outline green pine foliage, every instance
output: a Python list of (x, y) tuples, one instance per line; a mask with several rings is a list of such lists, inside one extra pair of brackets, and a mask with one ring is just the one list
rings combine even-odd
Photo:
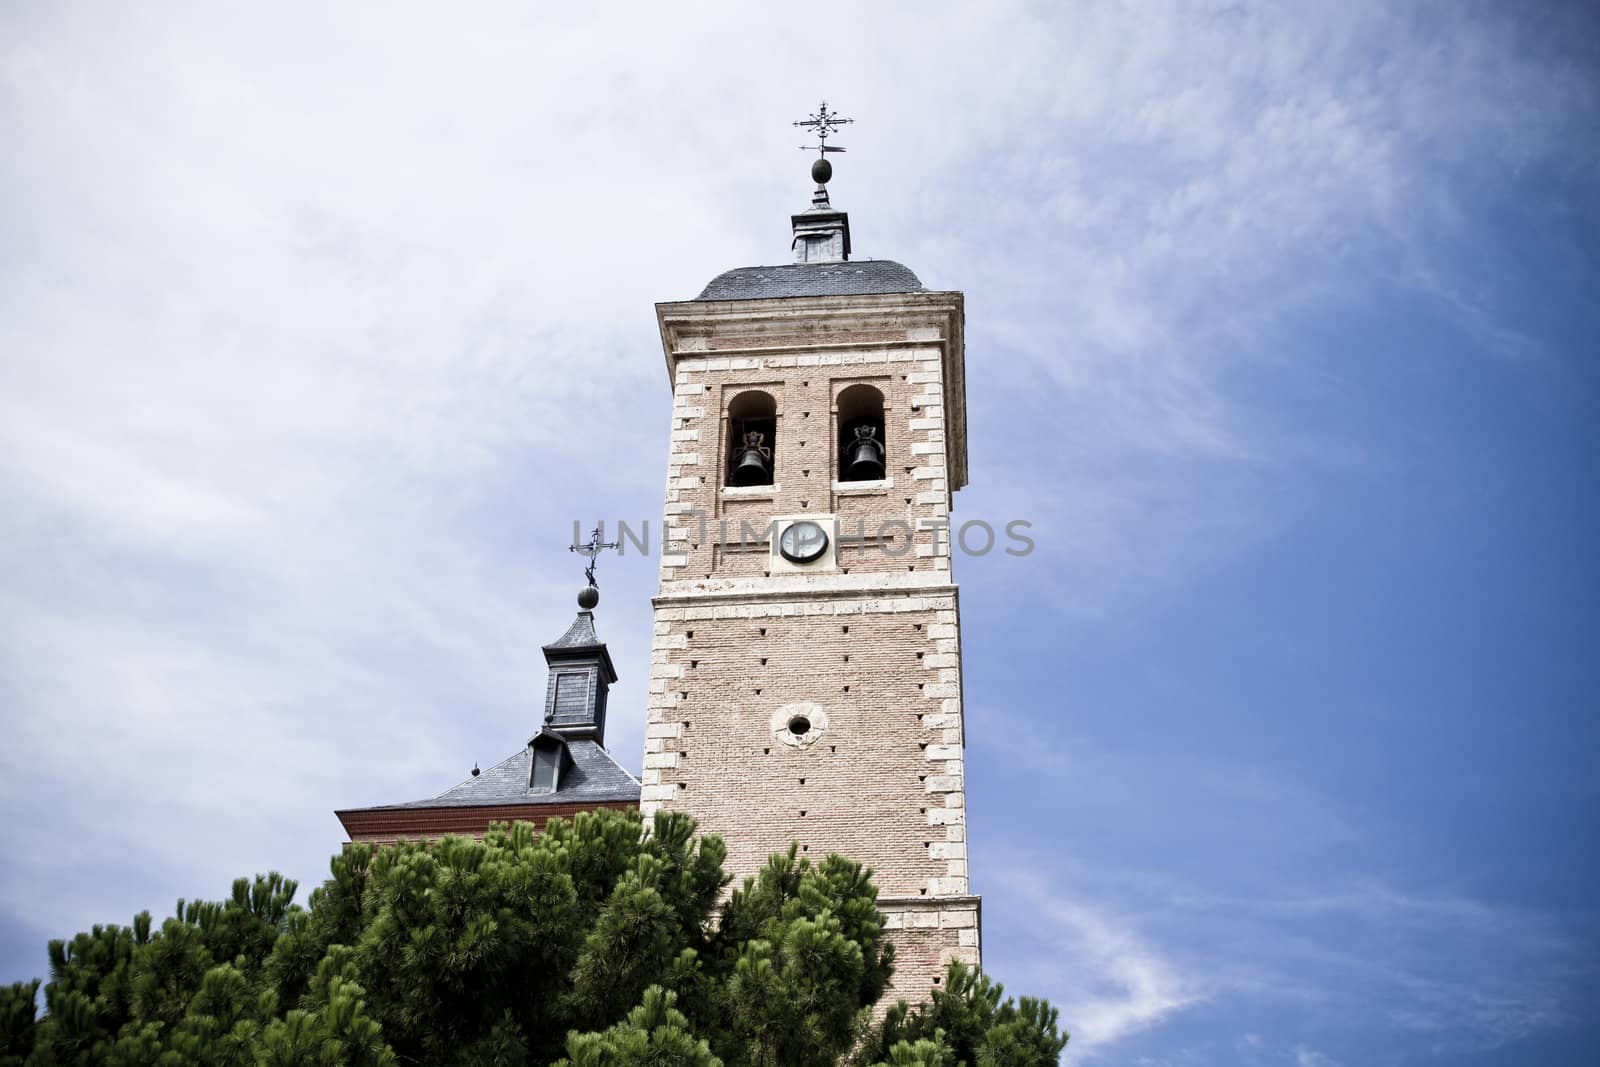
[(1000, 987), (958, 964), (931, 1003), (913, 1009), (901, 1002), (877, 1025), (871, 1011), (886, 989), (893, 963), (869, 871), (836, 854), (814, 865), (792, 847), (725, 899), (724, 845), (681, 814), (657, 814), (648, 827), (635, 812), (601, 811), (553, 821), (537, 836), (528, 824), (495, 827), (481, 841), (451, 837), (432, 844), (352, 845), (331, 859), (331, 876), (302, 908), (292, 902), (297, 886), (276, 873), (237, 881), (226, 901), (181, 901), (157, 929), (149, 915), (51, 943), (41, 1016), (38, 981), (0, 988), (0, 1067), (183, 1067), (398, 1067), (404, 1065), (615, 1067), (808, 1067), (841, 1063), (903, 1067), (1025, 1067), (1055, 1063), (1066, 1041), (1048, 1004), (1002, 1000)]
[(859, 1067), (955, 1067), (958, 1063), (976, 1067), (1042, 1067), (1056, 1064), (1068, 1038), (1058, 1030), (1058, 1012), (1045, 1001), (1025, 997), (1018, 1003), (1007, 997), (1002, 1003), (1003, 987), (976, 970), (957, 962), (952, 964), (941, 988), (935, 989), (929, 1002), (912, 1010), (903, 1000), (890, 1008), (881, 1026), (860, 1046), (852, 1062)]

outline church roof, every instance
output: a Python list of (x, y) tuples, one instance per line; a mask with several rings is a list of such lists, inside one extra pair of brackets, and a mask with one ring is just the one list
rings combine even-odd
[(567, 739), (565, 743), (572, 762), (571, 768), (563, 774), (558, 792), (531, 790), (531, 754), (528, 746), (436, 797), (400, 804), (383, 806), (375, 810), (555, 803), (564, 804), (595, 802), (637, 802), (640, 796), (640, 783), (615, 761), (602, 745), (587, 739)]
[(745, 267), (723, 272), (709, 283), (696, 299), (702, 301), (901, 293), (926, 291), (917, 276), (902, 264), (889, 260), (849, 260), (796, 263), (774, 266)]
[[(437, 796), (419, 800), (340, 812), (341, 819), (350, 814), (448, 808), (456, 809), (551, 804), (569, 805), (636, 804), (641, 796), (640, 782), (612, 758), (603, 745), (608, 686), (617, 680), (607, 649), (596, 633), (592, 612), (599, 595), (592, 585), (580, 592), (578, 616), (560, 638), (542, 648), (549, 667), (545, 712), (542, 723), (527, 745), (484, 771), (474, 770), (472, 776)], [(551, 745), (560, 750), (554, 776), (548, 775)], [(540, 764), (539, 787), (535, 788), (535, 761)]]

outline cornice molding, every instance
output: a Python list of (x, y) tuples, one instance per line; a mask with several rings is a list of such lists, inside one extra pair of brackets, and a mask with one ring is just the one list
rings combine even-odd
[[(959, 602), (959, 586), (945, 581), (917, 585), (865, 586), (818, 585), (808, 576), (797, 576), (792, 581), (781, 577), (689, 583), (703, 588), (691, 589), (674, 588), (663, 582), (661, 592), (651, 600), (656, 608), (701, 606), (711, 603), (785, 604), (812, 601), (882, 601), (887, 602), (934, 597), (950, 597)], [(749, 583), (734, 586), (732, 582)]]
[(491, 822), (528, 822), (540, 829), (551, 818), (569, 818), (581, 812), (606, 808), (625, 810), (637, 808), (637, 800), (596, 802), (443, 806), (435, 807), (391, 807), (348, 809), (335, 812), (351, 841), (431, 840), (448, 835), (482, 835)]

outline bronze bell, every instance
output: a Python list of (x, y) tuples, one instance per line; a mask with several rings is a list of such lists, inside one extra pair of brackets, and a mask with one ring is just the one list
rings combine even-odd
[(883, 444), (875, 439), (876, 426), (860, 426), (854, 430), (856, 440), (849, 445), (845, 467), (845, 481), (882, 480), (885, 476), (885, 452)]
[(763, 446), (764, 436), (759, 430), (743, 434), (743, 445), (737, 451), (730, 477), (731, 485), (738, 486), (766, 485), (772, 483), (771, 450)]

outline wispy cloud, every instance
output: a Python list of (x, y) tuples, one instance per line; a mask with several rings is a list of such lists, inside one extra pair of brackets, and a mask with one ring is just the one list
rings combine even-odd
[(1315, 1049), (1302, 1045), (1294, 1049), (1295, 1063), (1296, 1067), (1341, 1067), (1340, 1062)]
[[(1293, 1010), (1298, 1023), (1321, 1031), (1358, 1017), (1366, 1037), (1420, 1035), (1437, 1052), (1481, 1051), (1580, 1021), (1598, 976), (1572, 920), (1558, 921), (1452, 897), (1410, 897), (1401, 911), (1357, 893), (1330, 915), (1326, 899), (1231, 894), (1208, 897), (1191, 886), (1158, 888), (1104, 872), (1081, 873), (1057, 862), (1023, 868), (1002, 865), (983, 883), (989, 914), (1026, 915), (1033, 935), (1023, 943), (1009, 937), (989, 953), (990, 964), (1015, 982), (1047, 992), (1061, 1008), (1076, 1056), (1092, 1057), (1191, 1008), (1224, 1017), (1275, 1005)], [(1296, 1064), (1333, 1064), (1339, 1061), (1307, 1044), (1294, 1049)], [(1263, 1044), (1258, 1034), (1245, 1048), (1254, 1054)]]
[(1209, 894), (1199, 887), (1204, 875), (1162, 885), (1160, 877), (1112, 871), (1080, 872), (1057, 862), (1034, 867), (1031, 882), (1016, 869), (1003, 869), (983, 886), (992, 913), (1021, 914), (1077, 936), (1041, 936), (1025, 947), (1008, 941), (990, 953), (990, 966), (1048, 992), (1061, 1007), (1078, 1053), (1095, 1053), (1196, 1004), (1221, 1018), (1273, 1006), (1319, 1032), (1358, 1018), (1366, 1038), (1420, 1036), (1438, 1052), (1480, 1051), (1583, 1021), (1588, 1010), (1584, 999), (1599, 978), (1585, 947), (1584, 919), (1528, 916), (1513, 909), (1450, 897), (1410, 899), (1404, 913), (1361, 905), (1328, 913), (1325, 900), (1233, 892)]
[(1037, 954), (1027, 959), (1009, 961), (1008, 978), (1024, 987), (1048, 992), (1061, 1008), (1074, 1055), (1087, 1056), (1143, 1029), (1153, 1026), (1201, 998), (1195, 982), (1159, 951), (1149, 946), (1127, 920), (1051, 889), (1039, 876), (1026, 869), (1007, 866), (991, 872), (992, 884), (1006, 886), (1003, 902), (1007, 914), (1027, 916)]
[[(1309, 471), (1373, 460), (1336, 422), (1281, 417), (1260, 388), (1329, 372), (1289, 329), (1309, 309), (1343, 313), (1381, 286), (1402, 285), (1453, 308), (1489, 348), (1538, 346), (1531, 324), (1482, 300), (1470, 183), (1554, 158), (1594, 162), (1595, 92), (1579, 71), (1521, 53), (1502, 15), (1346, 6), (999, 6), (855, 8), (823, 45), (765, 8), (575, 10), (271, 9), (10, 7), (0, 17), (0, 116), (7, 130), (0, 300), (0, 688), (9, 742), (0, 753), (0, 892), (31, 941), (5, 950), (15, 977), (40, 969), (39, 938), (223, 886), (234, 875), (274, 865), (313, 879), (338, 840), (334, 806), (423, 795), (520, 742), (543, 684), (537, 645), (564, 628), (575, 574), (561, 549), (572, 518), (652, 517), (659, 509), (667, 396), (650, 304), (693, 295), (718, 270), (784, 258), (787, 217), (808, 191), (788, 123), (824, 89), (861, 119), (835, 195), (852, 213), (858, 251), (905, 260), (931, 285), (967, 290), (974, 482), (959, 502), (965, 514), (1032, 517), (1043, 536), (1031, 582), (1052, 613), (1125, 620), (1292, 522)], [(1239, 887), (1163, 886), (1113, 907), (1101, 887), (1028, 886), (1052, 939), (1095, 962), (1070, 992), (1077, 1046), (1107, 1048), (1229, 988), (1328, 990), (1285, 973), (1284, 954), (1327, 948), (1309, 922), (1335, 916), (1417, 915), (1360, 882), (1340, 896), (1247, 894), (1241, 919), (1217, 901)], [(1071, 767), (1113, 811), (1154, 776), (1178, 775), (1229, 814), (1266, 802), (1321, 840), (1359, 837), (1350, 815), (1260, 767), (1198, 768), (1073, 745)], [(1444, 985), (1442, 956), (1393, 964), (1399, 1025), (1424, 1027), (1453, 1002), (1516, 1024), (1560, 1010), (1504, 984)], [(602, 626), (625, 677), (614, 708), (643, 707), (651, 567), (632, 559), (603, 574)], [(1170, 905), (1223, 947), (1222, 969), (1185, 957), (1158, 915)], [(1498, 946), (1523, 943), (1487, 918), (1425, 910), (1433, 921)], [(626, 763), (639, 753), (642, 715), (613, 714), (611, 742)], [(773, 75), (804, 38), (802, 73)]]
[[(1330, 798), (1246, 761), (1174, 756), (1149, 745), (1110, 750), (1083, 736), (1046, 733), (1021, 717), (978, 707), (969, 712), (969, 727), (982, 763), (1008, 769), (1007, 806), (1049, 811), (1048, 826), (1069, 847), (1032, 854), (1024, 842), (984, 840), (1000, 825), (979, 812), (972, 833), (988, 915), (1028, 916), (1032, 937), (999, 936), (985, 955), (992, 968), (1055, 997), (1078, 1053), (1095, 1055), (1190, 1008), (1225, 1018), (1268, 1004), (1293, 1011), (1302, 1024), (1318, 1031), (1358, 1015), (1366, 1032), (1421, 1036), (1440, 1051), (1482, 1050), (1581, 1021), (1600, 974), (1591, 954), (1595, 933), (1593, 914), (1537, 911), (1464, 893), (1452, 887), (1400, 882), (1360, 858), (1396, 867), (1384, 829)], [(1330, 1055), (1307, 1044), (1293, 1054), (1311, 1057)]]

